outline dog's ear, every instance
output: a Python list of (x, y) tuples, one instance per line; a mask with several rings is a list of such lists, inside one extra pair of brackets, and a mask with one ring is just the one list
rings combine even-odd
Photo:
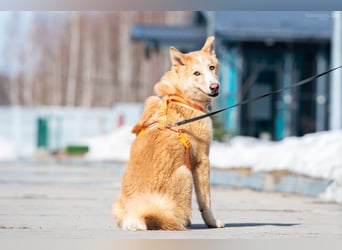
[(215, 37), (213, 36), (209, 36), (206, 41), (204, 45), (201, 50), (206, 52), (212, 55), (215, 55), (214, 43)]
[(170, 57), (172, 65), (173, 66), (183, 66), (185, 65), (185, 61), (184, 54), (174, 47), (170, 47)]

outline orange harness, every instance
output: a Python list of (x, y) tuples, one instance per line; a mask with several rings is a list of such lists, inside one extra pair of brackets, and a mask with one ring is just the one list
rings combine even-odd
[(159, 129), (167, 129), (173, 132), (177, 133), (177, 136), (180, 141), (183, 145), (185, 149), (185, 162), (186, 166), (190, 171), (191, 169), (190, 154), (190, 147), (191, 143), (187, 136), (179, 129), (174, 129), (166, 125), (167, 119), (167, 117), (168, 105), (173, 102), (179, 103), (188, 107), (191, 107), (198, 110), (204, 111), (202, 107), (198, 105), (187, 102), (186, 100), (178, 96), (165, 96), (161, 99), (163, 99), (163, 105), (159, 108), (158, 112), (159, 122), (154, 124), (152, 124), (145, 128), (142, 128), (138, 135), (139, 136), (145, 133), (147, 129), (150, 129), (156, 127)]

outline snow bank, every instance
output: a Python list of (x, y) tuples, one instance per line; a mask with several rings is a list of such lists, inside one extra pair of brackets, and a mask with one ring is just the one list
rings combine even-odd
[(336, 181), (331, 184), (323, 193), (319, 195), (320, 198), (329, 201), (334, 201), (342, 204), (342, 184), (341, 179), (340, 181)]
[(14, 145), (10, 142), (0, 138), (0, 161), (9, 161), (14, 160), (17, 158), (16, 153)]
[(290, 137), (278, 142), (263, 141), (258, 139), (247, 137), (238, 137), (232, 138), (228, 143), (224, 143), (213, 142), (211, 149), (210, 156), (211, 166), (218, 167), (224, 168), (229, 167), (250, 167), (255, 171), (265, 171), (279, 169), (285, 169), (296, 173), (314, 177), (336, 180), (342, 178), (342, 130), (340, 131), (328, 131), (306, 135), (302, 137)]
[(85, 159), (91, 161), (109, 161), (128, 162), (129, 156), (130, 146), (135, 137), (135, 135), (131, 133), (131, 126), (123, 126), (123, 127), (116, 129), (116, 131), (111, 134), (88, 138), (80, 141), (79, 143), (87, 145), (89, 148), (89, 152), (85, 155)]
[[(233, 138), (226, 143), (213, 142), (210, 153), (210, 158), (211, 166), (217, 168), (250, 167), (253, 171), (288, 170), (300, 174), (308, 176), (333, 180), (333, 183), (321, 197), (328, 200), (334, 200), (342, 203), (342, 130), (337, 131), (328, 131), (311, 134), (308, 134), (302, 137), (290, 137), (278, 142), (265, 141), (255, 138), (238, 136)], [(82, 142), (90, 147), (90, 152), (86, 155), (86, 159), (92, 161), (110, 160), (112, 161), (127, 162), (129, 158), (129, 154), (130, 146), (135, 137), (130, 131), (131, 127), (121, 127), (111, 134), (87, 139)]]
[(258, 139), (246, 137), (235, 137), (230, 142), (225, 144), (214, 142), (211, 149), (210, 156), (211, 165), (214, 167), (224, 168), (233, 167), (251, 167), (253, 171), (265, 171), (281, 169), (290, 171), (307, 176), (333, 180), (333, 183), (319, 197), (326, 200), (342, 203), (342, 130), (338, 131), (329, 131), (311, 134), (308, 134), (302, 137), (290, 137), (278, 142), (263, 141)]
[[(278, 142), (264, 141), (256, 138), (239, 136), (232, 138), (229, 142), (225, 143), (213, 142), (210, 153), (210, 162), (213, 167), (221, 168), (242, 167), (250, 167), (255, 171), (266, 171), (279, 169), (283, 169), (308, 176), (335, 180), (342, 179), (342, 130), (337, 131), (328, 131), (306, 135), (302, 137), (290, 137)], [(85, 139), (80, 142), (87, 145), (91, 148), (85, 159), (92, 160), (108, 160), (124, 162), (128, 161), (130, 146), (135, 137), (130, 131), (131, 127), (125, 126), (118, 129), (111, 134)]]

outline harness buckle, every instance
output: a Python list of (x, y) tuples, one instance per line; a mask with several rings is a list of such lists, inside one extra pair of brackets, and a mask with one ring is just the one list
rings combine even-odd
[(190, 140), (188, 138), (183, 132), (179, 131), (178, 136), (178, 138), (184, 146), (185, 148), (189, 148), (191, 144)]

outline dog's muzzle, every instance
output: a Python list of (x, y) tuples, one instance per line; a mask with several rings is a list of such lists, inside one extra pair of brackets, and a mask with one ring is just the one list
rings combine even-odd
[(209, 96), (213, 97), (217, 97), (219, 94), (219, 83), (211, 83), (209, 87), (209, 88), (211, 92), (209, 95)]

